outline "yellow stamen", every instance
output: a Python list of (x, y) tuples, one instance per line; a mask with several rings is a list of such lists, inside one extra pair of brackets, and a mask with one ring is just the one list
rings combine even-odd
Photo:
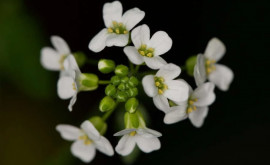
[(79, 140), (85, 140), (89, 138), (85, 135), (83, 135), (79, 137)]
[(118, 26), (123, 26), (123, 23), (119, 23)]
[(84, 141), (85, 146), (86, 145), (90, 145), (92, 142), (92, 141), (88, 139)]
[(76, 91), (77, 90), (76, 87), (75, 83), (72, 83), (73, 89), (74, 90)]
[(197, 107), (195, 106), (193, 106), (193, 110), (197, 110)]
[(165, 84), (164, 83), (163, 90), (167, 90), (168, 88), (169, 87)]
[(148, 53), (147, 56), (148, 57), (153, 57), (153, 54), (152, 53)]
[(162, 77), (160, 77), (160, 81), (163, 82), (164, 82), (164, 78)]
[(154, 52), (154, 49), (153, 48), (149, 48), (148, 51), (150, 52)]
[(113, 29), (112, 28), (108, 28), (108, 32), (111, 33), (113, 33)]
[(147, 46), (144, 44), (142, 44), (141, 47), (141, 49), (146, 49)]
[(193, 110), (190, 106), (187, 110), (187, 113), (191, 113)]
[(144, 56), (145, 56), (145, 52), (144, 51), (140, 51), (139, 53)]
[(134, 131), (130, 133), (130, 136), (135, 136), (136, 135), (136, 131)]
[(158, 89), (158, 93), (161, 94), (163, 94), (164, 93), (162, 89)]
[(116, 28), (115, 31), (118, 35), (120, 32), (119, 28)]
[(155, 82), (155, 84), (158, 88), (160, 85), (160, 83), (159, 82)]
[(194, 101), (193, 100), (189, 100), (189, 104), (192, 105), (194, 104)]
[(125, 29), (123, 33), (126, 34), (129, 32), (126, 30)]
[(118, 22), (114, 21), (112, 22), (115, 27), (117, 24), (117, 23)]

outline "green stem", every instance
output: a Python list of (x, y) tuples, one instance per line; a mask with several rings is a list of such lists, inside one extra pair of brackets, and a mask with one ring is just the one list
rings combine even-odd
[(98, 84), (99, 83), (101, 85), (106, 85), (111, 83), (111, 81), (109, 80), (99, 80)]
[(134, 73), (134, 64), (133, 63), (129, 61), (131, 73)]
[(137, 65), (135, 68), (135, 73), (137, 73), (138, 72), (141, 65)]
[(116, 108), (117, 108), (118, 102), (116, 102), (115, 108), (112, 110), (107, 112), (102, 116), (102, 120), (105, 121), (109, 118)]

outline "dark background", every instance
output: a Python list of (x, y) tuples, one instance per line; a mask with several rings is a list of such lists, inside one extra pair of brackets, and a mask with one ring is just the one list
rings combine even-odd
[[(172, 125), (164, 125), (163, 120), (164, 114), (155, 108), (151, 99), (143, 96), (142, 101), (149, 113), (151, 120), (148, 126), (163, 133), (161, 138), (162, 146), (160, 150), (149, 154), (141, 153), (135, 164), (213, 164), (270, 164), (269, 154), (270, 142), (269, 128), (270, 124), (269, 109), (266, 105), (269, 98), (269, 76), (270, 24), (270, 1), (266, 0), (249, 1), (233, 0), (219, 1), (213, 0), (165, 1), (121, 0), (124, 11), (136, 6), (147, 13), (141, 24), (145, 23), (150, 26), (152, 34), (159, 30), (165, 30), (173, 40), (173, 48), (163, 57), (168, 61), (182, 66), (188, 57), (204, 51), (207, 43), (212, 37), (218, 37), (224, 42), (227, 48), (226, 56), (219, 62), (230, 67), (234, 72), (235, 78), (228, 92), (222, 92), (216, 89), (217, 100), (210, 108), (209, 114), (203, 127), (199, 129), (193, 127), (188, 120)], [(58, 73), (47, 71), (41, 67), (39, 60), (41, 47), (51, 45), (49, 39), (51, 35), (59, 35), (67, 41), (73, 51), (83, 51), (92, 59), (107, 58), (115, 59), (119, 63), (127, 64), (127, 59), (122, 52), (122, 48), (108, 48), (97, 54), (88, 50), (88, 44), (92, 37), (104, 27), (102, 16), (102, 8), (104, 3), (109, 1), (91, 0), (0, 0), (0, 116), (0, 165), (22, 164), (33, 165), (61, 165), (84, 164), (70, 154), (70, 143), (63, 140), (55, 130), (55, 126), (60, 123), (68, 123), (74, 125), (78, 125), (98, 111), (97, 107), (99, 99), (103, 97), (103, 87), (96, 91), (79, 94), (73, 112), (68, 112), (67, 107), (69, 101), (62, 101), (57, 97), (56, 84)], [(121, 156), (107, 157), (100, 153), (98, 153), (92, 164), (122, 164)], [(115, 129), (115, 116), (112, 116), (106, 136), (115, 147), (118, 140), (111, 135), (119, 129)], [(81, 71), (98, 73), (97, 68), (86, 64)], [(183, 72), (181, 76), (194, 86), (193, 79), (189, 77)]]

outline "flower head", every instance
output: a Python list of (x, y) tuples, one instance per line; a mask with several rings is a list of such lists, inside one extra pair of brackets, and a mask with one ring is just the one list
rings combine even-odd
[(144, 12), (137, 8), (134, 8), (127, 11), (122, 15), (122, 5), (119, 1), (115, 1), (111, 3), (106, 3), (103, 7), (103, 17), (106, 28), (102, 29), (90, 42), (89, 45), (89, 49), (95, 52), (99, 52), (103, 50), (107, 45), (109, 47), (114, 46), (122, 47), (126, 45), (127, 45), (129, 38), (129, 34), (130, 30), (144, 18), (145, 14)]
[(56, 129), (61, 135), (63, 139), (70, 141), (74, 141), (74, 142), (71, 147), (71, 150), (72, 154), (82, 160), (83, 162), (88, 163), (92, 161), (95, 156), (96, 152), (96, 149), (105, 154), (111, 157), (114, 153), (113, 149), (109, 141), (104, 137), (100, 135), (100, 134), (90, 121), (85, 121), (81, 124), (81, 128), (79, 128), (69, 125), (63, 124), (57, 125)]
[(199, 54), (197, 57), (197, 62), (194, 68), (194, 76), (197, 86), (203, 83), (208, 79), (209, 81), (214, 83), (218, 88), (224, 91), (227, 91), (233, 79), (234, 75), (231, 69), (226, 66), (216, 63), (224, 56), (226, 49), (224, 45), (220, 40), (216, 38), (212, 38), (208, 43), (204, 54)]
[(162, 67), (162, 66), (166, 64), (166, 61), (162, 58), (159, 56), (170, 50), (170, 49), (172, 45), (172, 40), (168, 35), (167, 33), (163, 31), (159, 31), (154, 34), (150, 40), (150, 30), (148, 26), (146, 25), (142, 25), (137, 27), (131, 32), (131, 38), (134, 45), (135, 46), (128, 46), (124, 48), (124, 51), (127, 56), (132, 63), (139, 65), (145, 62), (148, 67), (152, 69), (158, 69)]

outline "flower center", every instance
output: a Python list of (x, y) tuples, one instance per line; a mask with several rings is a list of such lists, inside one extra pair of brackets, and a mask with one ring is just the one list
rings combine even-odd
[(207, 75), (208, 75), (213, 72), (216, 68), (215, 65), (216, 61), (214, 60), (212, 60), (206, 59), (205, 66), (206, 67), (206, 71)]
[(196, 110), (198, 108), (193, 104), (199, 100), (197, 98), (191, 99), (190, 97), (188, 101), (188, 105), (187, 112), (188, 114)]
[(83, 135), (79, 137), (79, 140), (83, 140), (85, 145), (90, 145), (93, 141), (90, 139), (89, 139), (87, 135)]
[(123, 23), (114, 21), (112, 22), (112, 26), (107, 29), (109, 33), (123, 34), (127, 34), (128, 32), (128, 31)]
[(131, 136), (135, 136), (136, 135), (136, 131), (134, 131), (129, 134)]
[(155, 83), (155, 85), (158, 89), (158, 94), (160, 94), (160, 95), (164, 93), (164, 91), (168, 89), (168, 86), (163, 82), (165, 81), (163, 77), (154, 77)]
[(64, 60), (66, 59), (67, 55), (61, 55), (61, 57), (58, 62), (60, 65), (60, 69), (62, 70), (66, 69), (64, 67)]
[(152, 48), (147, 48), (147, 45), (143, 44), (142, 44), (140, 48), (138, 50), (139, 54), (143, 56), (145, 56), (151, 58), (154, 56), (154, 49)]

